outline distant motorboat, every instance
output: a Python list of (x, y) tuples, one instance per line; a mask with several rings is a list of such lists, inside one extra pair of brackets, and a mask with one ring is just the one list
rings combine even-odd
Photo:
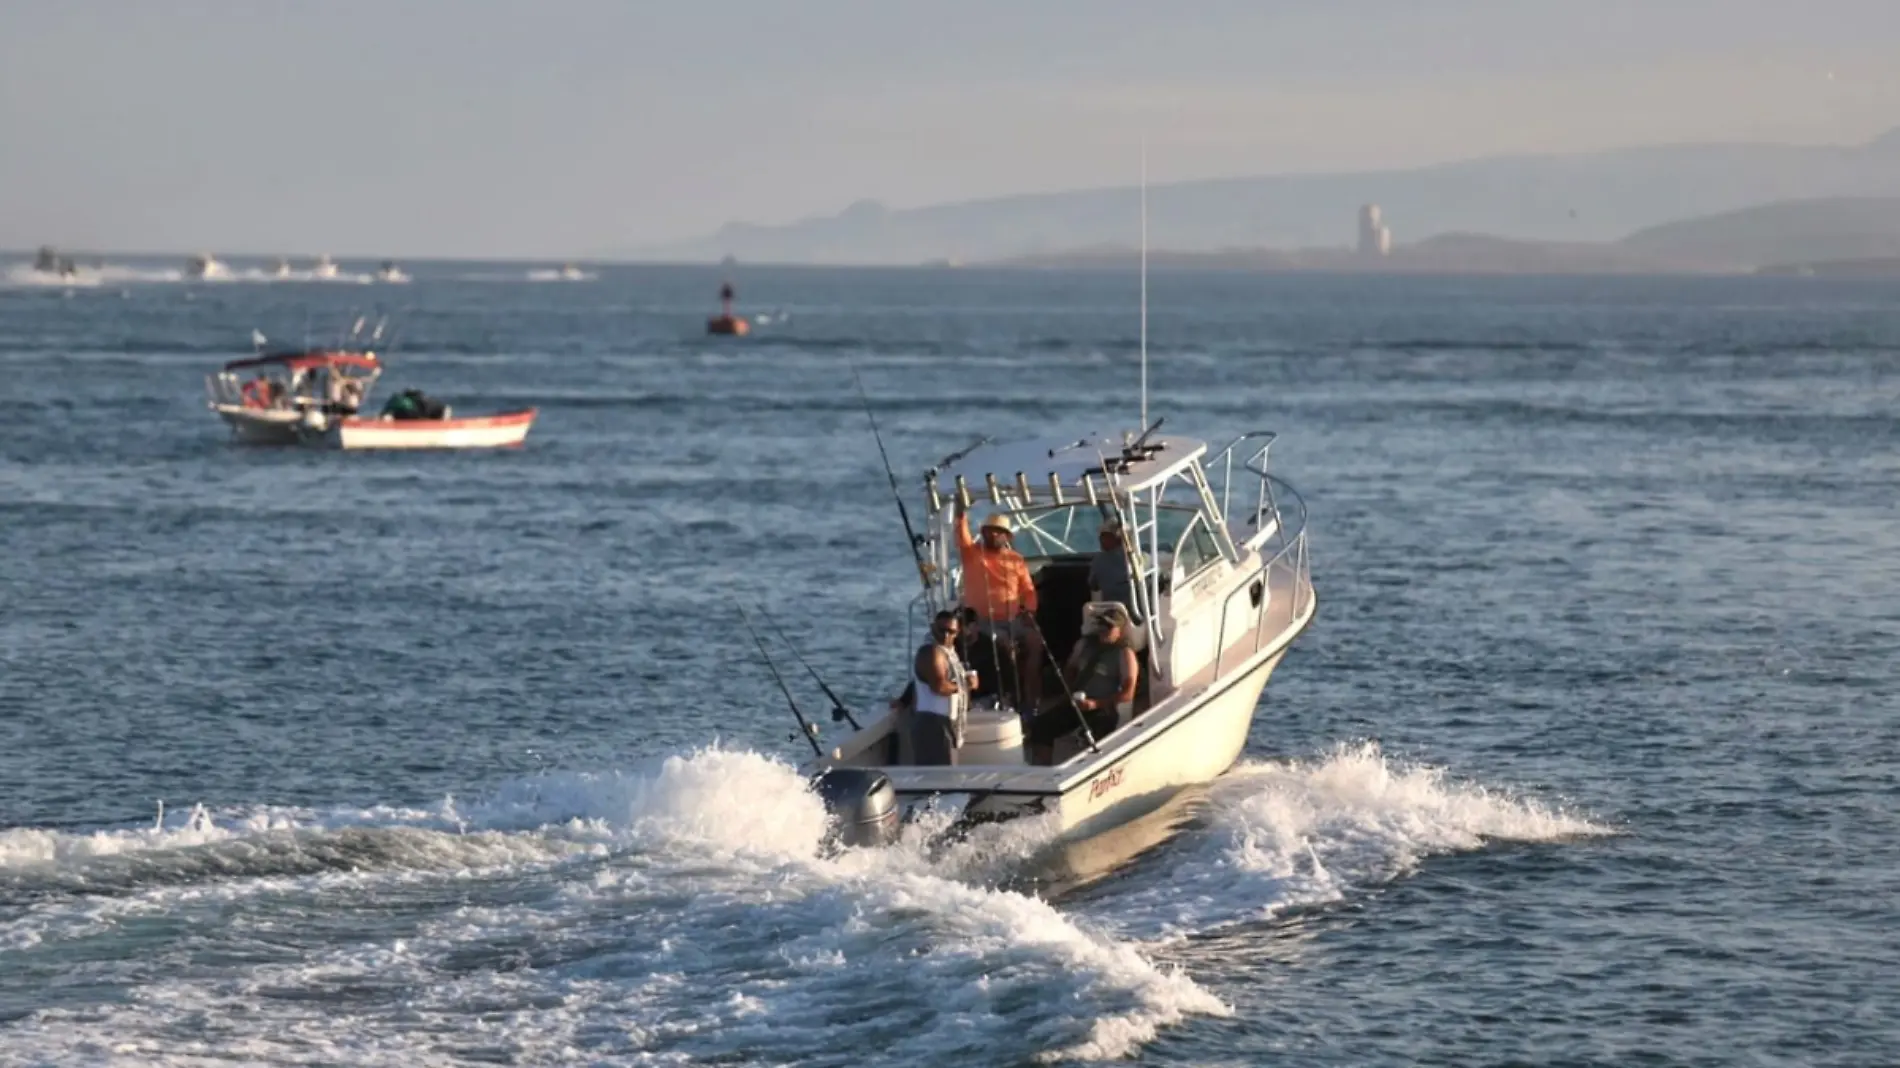
[(586, 280), (587, 276), (577, 264), (567, 263), (560, 270), (559, 275), (562, 280), (573, 281), (581, 281)]
[(311, 274), (313, 278), (326, 280), (338, 278), (339, 268), (329, 255), (325, 254), (318, 256), (311, 268)]
[(286, 279), (292, 276), (291, 266), (287, 258), (279, 257), (269, 273), (270, 277), (277, 279)]
[(51, 246), (41, 246), (37, 251), (33, 268), (35, 272), (67, 279), (75, 278), (79, 274), (73, 259), (59, 256), (56, 249)]
[(232, 273), (228, 266), (208, 253), (199, 253), (188, 260), (184, 273), (186, 278), (194, 280), (217, 280), (230, 278)]
[(393, 261), (384, 260), (375, 277), (381, 282), (399, 284), (411, 281), (411, 276), (406, 273)]

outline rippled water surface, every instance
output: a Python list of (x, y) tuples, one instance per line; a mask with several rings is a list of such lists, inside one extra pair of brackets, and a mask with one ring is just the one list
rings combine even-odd
[[(1307, 497), (1320, 614), (1271, 682), (1241, 765), (1104, 849), (1120, 867), (1074, 887), (1046, 873), (1092, 859), (1055, 848), (1037, 824), (994, 826), (953, 847), (819, 857), (822, 812), (792, 772), (786, 713), (737, 623), (734, 602), (765, 606), (848, 699), (869, 706), (901, 680), (912, 571), (851, 376), (858, 368), (904, 478), (971, 439), (1134, 422), (1135, 284), (1115, 274), (739, 269), (741, 299), (776, 319), (743, 343), (700, 336), (716, 273), (615, 267), (574, 283), (523, 266), (419, 264), (412, 286), (178, 282), (163, 267), (117, 269), (72, 290), (0, 279), (0, 1064), (1018, 1064), (1123, 1058), (1190, 1065), (1887, 1064), (1900, 1055), (1900, 538), (1900, 287), (1812, 280), (1432, 280), (1165, 275), (1153, 282), (1154, 408), (1175, 432), (1281, 431), (1273, 465)], [(542, 414), (525, 450), (484, 455), (339, 455), (233, 447), (203, 404), (201, 376), (263, 332), (293, 344), (380, 306), (398, 329), (384, 390), (416, 384), (466, 412), (534, 404)]]

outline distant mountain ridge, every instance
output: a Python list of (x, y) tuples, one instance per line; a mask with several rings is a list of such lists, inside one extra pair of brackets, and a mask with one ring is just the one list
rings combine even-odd
[(1680, 261), (1716, 267), (1756, 268), (1774, 263), (1867, 260), (1900, 257), (1900, 196), (1873, 198), (1829, 198), (1779, 202), (1658, 225), (1631, 234), (1619, 244), (1632, 249), (1663, 254)]
[[(1892, 274), (1900, 256), (1900, 197), (1830, 198), (1778, 202), (1649, 227), (1612, 242), (1539, 241), (1472, 233), (1448, 233), (1394, 246), (1389, 256), (1365, 257), (1345, 247), (1289, 249), (1228, 249), (1205, 252), (1151, 251), (1150, 260), (1158, 265), (1207, 269), (1357, 271), (1389, 273), (1619, 273), (1738, 272)], [(1132, 269), (1139, 252), (1133, 245), (1124, 244), (1010, 258), (999, 262), (1012, 266)]]
[[(1860, 146), (1723, 143), (1650, 146), (1565, 156), (1501, 156), (1403, 170), (1202, 180), (1154, 186), (1148, 194), (1152, 245), (1186, 253), (1245, 248), (1308, 248), (1351, 244), (1359, 205), (1378, 202), (1400, 243), (1447, 233), (1491, 234), (1525, 241), (1610, 242), (1647, 228), (1771, 202), (1900, 195), (1900, 128)], [(706, 239), (635, 251), (642, 258), (870, 264), (992, 260), (1130, 243), (1136, 227), (1136, 189), (1129, 187), (1004, 197), (901, 210), (862, 200), (838, 214), (782, 225), (731, 223)]]

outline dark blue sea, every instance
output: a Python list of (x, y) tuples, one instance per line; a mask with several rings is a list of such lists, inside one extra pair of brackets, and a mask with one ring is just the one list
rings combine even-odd
[[(703, 337), (716, 269), (600, 266), (578, 282), (529, 265), (416, 263), (410, 285), (262, 282), (253, 264), (223, 283), (182, 283), (170, 264), (109, 264), (70, 289), (12, 271), (0, 287), (0, 1065), (1008, 1065), (1128, 1059), (1162, 1065), (1893, 1065), (1900, 1047), (1900, 284), (1809, 279), (1475, 279), (1157, 274), (1152, 286), (1152, 407), (1174, 433), (1280, 432), (1272, 466), (1306, 497), (1319, 615), (1271, 680), (1242, 763), (1174, 813), (1173, 826), (1078, 886), (1038, 877), (1053, 848), (1033, 825), (992, 826), (951, 847), (821, 856), (822, 813), (792, 769), (801, 747), (734, 606), (765, 610), (847, 701), (869, 709), (902, 683), (914, 573), (852, 375), (859, 371), (903, 483), (968, 441), (1137, 422), (1137, 286), (1132, 274), (735, 268), (741, 309), (769, 319), (746, 341)], [(203, 375), (249, 350), (252, 329), (293, 346), (388, 313), (384, 392), (416, 385), (466, 413), (534, 405), (542, 414), (523, 450), (464, 454), (343, 454), (236, 447), (204, 404)], [(782, 646), (777, 659), (808, 713), (827, 705)]]

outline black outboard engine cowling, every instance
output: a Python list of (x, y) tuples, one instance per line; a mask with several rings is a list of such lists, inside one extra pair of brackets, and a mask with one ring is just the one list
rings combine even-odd
[(828, 843), (842, 847), (876, 847), (894, 843), (899, 835), (901, 821), (895, 790), (887, 775), (875, 769), (840, 767), (827, 770), (814, 778), (813, 787), (825, 804), (833, 824)]

